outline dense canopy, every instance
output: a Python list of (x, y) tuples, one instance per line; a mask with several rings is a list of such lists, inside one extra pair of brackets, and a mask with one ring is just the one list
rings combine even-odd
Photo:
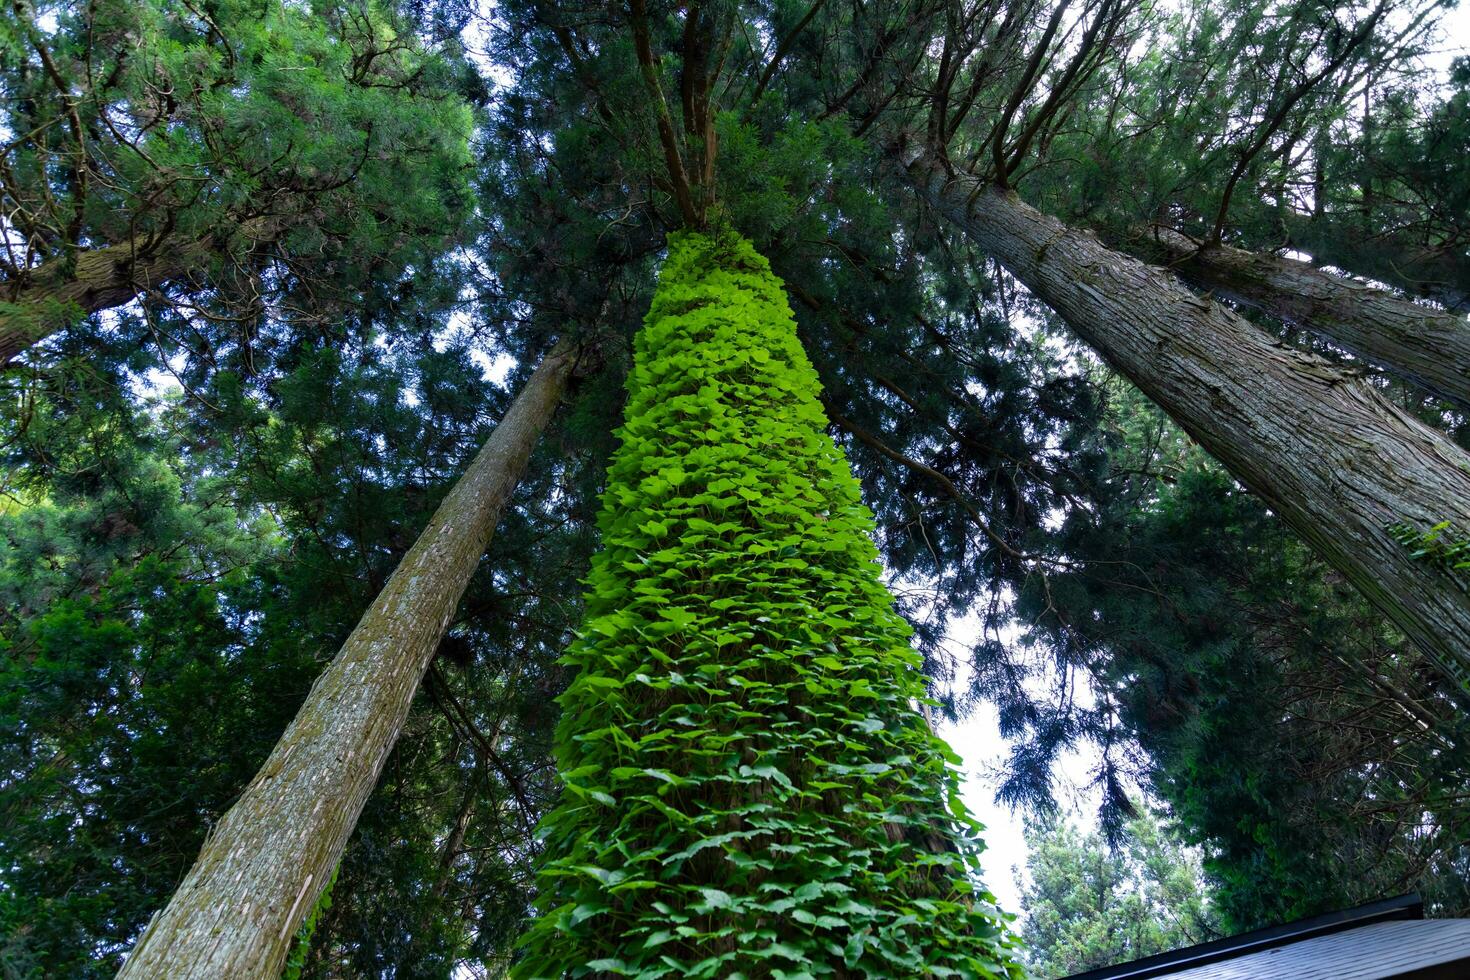
[[(0, 966), (5, 977), (147, 975), (403, 976), (1004, 975), (1029, 937), (1050, 965), (1204, 938), (1417, 889), (1435, 914), (1470, 914), (1470, 66), (1461, 12), (1441, 1), (1135, 0), (631, 0), (627, 4), (440, 0), (33, 0), (0, 13)], [(1008, 754), (986, 788), (1034, 819), (1034, 871), (1019, 922), (1004, 923), (972, 868), (985, 833), (954, 804), (959, 771), (931, 727), (995, 708)], [(1062, 898), (1083, 856), (1165, 869), (1173, 898), (1120, 904), (1116, 923), (1138, 942), (1102, 942), (1101, 910)], [(1058, 775), (1078, 748), (1091, 763), (1096, 840), (1056, 822)], [(1186, 905), (1199, 930), (1158, 925)]]

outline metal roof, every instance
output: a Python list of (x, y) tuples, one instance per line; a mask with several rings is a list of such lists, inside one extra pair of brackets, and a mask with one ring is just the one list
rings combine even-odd
[(1170, 980), (1339, 980), (1384, 980), (1411, 977), (1421, 980), (1462, 980), (1470, 975), (1470, 919), (1431, 919), (1426, 920), (1378, 922), (1164, 975)]
[(1423, 920), (1419, 896), (1407, 895), (1082, 973), (1067, 980), (1146, 980), (1151, 977), (1172, 980), (1391, 980), (1453, 980), (1470, 977), (1470, 919)]

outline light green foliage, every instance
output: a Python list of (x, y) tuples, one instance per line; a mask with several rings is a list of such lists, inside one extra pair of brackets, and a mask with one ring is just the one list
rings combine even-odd
[(295, 943), (288, 958), (282, 974), (282, 980), (300, 980), (311, 948), (311, 942), (322, 915), (332, 907), (332, 894), (340, 868), (340, 864), (333, 872), (324, 889), (298, 930)]
[(1450, 574), (1462, 573), (1470, 569), (1470, 537), (1457, 536), (1448, 522), (1440, 522), (1427, 530), (1421, 531), (1401, 521), (1387, 528), (1397, 541), (1411, 551), (1412, 557), (1430, 564)]
[(981, 831), (958, 801), (954, 757), (915, 708), (925, 688), (904, 624), (880, 580), (871, 520), (842, 454), (825, 434), (816, 376), (799, 343), (779, 281), (747, 242), (733, 235), (674, 235), (653, 304), (636, 344), (622, 445), (612, 460), (600, 523), (604, 543), (591, 572), (585, 633), (566, 654), (575, 676), (563, 698), (557, 760), (566, 786), (562, 802), (542, 823), (541, 916), (530, 930), (518, 976), (1011, 976), (1019, 972), (991, 897), (974, 883)]
[(1098, 833), (1082, 834), (1070, 821), (1054, 819), (1027, 827), (1028, 881), (1022, 882), (1024, 917), (1022, 937), (1030, 964), (1040, 977), (1058, 977), (1119, 963), (1216, 938), (1199, 858), (1185, 848), (1150, 814), (1131, 820), (1120, 846), (1110, 849)]

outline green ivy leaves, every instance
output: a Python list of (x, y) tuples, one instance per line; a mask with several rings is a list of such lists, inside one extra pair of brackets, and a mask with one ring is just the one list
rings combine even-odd
[(1437, 523), (1426, 531), (1421, 531), (1404, 522), (1391, 523), (1387, 529), (1397, 542), (1409, 551), (1413, 559), (1423, 561), (1440, 570), (1453, 575), (1470, 569), (1470, 537), (1456, 537), (1448, 521)]
[(990, 896), (973, 885), (981, 830), (959, 805), (953, 755), (915, 709), (925, 690), (904, 624), (881, 583), (868, 512), (841, 453), (825, 434), (816, 376), (800, 346), (781, 285), (748, 243), (736, 236), (674, 235), (651, 310), (637, 339), (628, 407), (600, 516), (603, 546), (590, 575), (586, 628), (565, 656), (577, 676), (564, 696), (557, 760), (568, 792), (543, 822), (539, 908), (517, 976), (758, 977), (1020, 975)]

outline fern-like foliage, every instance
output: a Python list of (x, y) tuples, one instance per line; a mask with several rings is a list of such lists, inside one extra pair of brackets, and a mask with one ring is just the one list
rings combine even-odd
[(801, 347), (782, 285), (749, 243), (734, 234), (673, 236), (651, 310), (636, 341), (626, 420), (611, 466), (600, 519), (603, 547), (593, 563), (584, 631), (565, 656), (575, 678), (563, 697), (557, 760), (565, 786), (562, 802), (544, 819), (539, 908), (517, 976), (758, 977), (1019, 977), (1002, 918), (976, 880), (981, 829), (959, 803), (955, 757), (918, 712), (925, 689), (906, 626), (881, 582), (870, 517), (842, 452), (826, 434), (817, 377)]

